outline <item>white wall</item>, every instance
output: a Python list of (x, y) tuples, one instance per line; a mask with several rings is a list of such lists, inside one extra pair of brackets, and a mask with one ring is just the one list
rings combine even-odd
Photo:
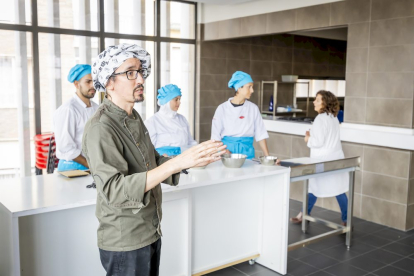
[(237, 4), (227, 5), (216, 5), (199, 3), (198, 23), (207, 23), (229, 19), (249, 16), (253, 15), (269, 13), (279, 11), (299, 8), (309, 6), (341, 1), (345, 0), (258, 0), (260, 1), (255, 1)]

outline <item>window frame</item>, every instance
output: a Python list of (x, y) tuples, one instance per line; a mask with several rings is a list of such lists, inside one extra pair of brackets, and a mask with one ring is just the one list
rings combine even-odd
[[(163, 42), (187, 44), (194, 45), (195, 49), (194, 54), (194, 68), (197, 69), (197, 47), (196, 43), (197, 37), (197, 3), (180, 0), (154, 0), (154, 25), (155, 35), (153, 36), (105, 32), (105, 28), (104, 13), (105, 9), (104, 4), (105, 0), (98, 0), (98, 31), (70, 29), (56, 27), (38, 26), (38, 0), (31, 0), (31, 25), (0, 23), (0, 30), (20, 31), (32, 34), (32, 55), (33, 77), (34, 105), (34, 111), (35, 133), (40, 135), (42, 131), (41, 120), (40, 81), (39, 42), (39, 33), (93, 37), (99, 38), (99, 53), (105, 49), (105, 38), (125, 39), (147, 41), (153, 41), (155, 45), (155, 55), (152, 59), (156, 69), (152, 71), (155, 75), (155, 87), (160, 87), (161, 81), (161, 54), (160, 47)], [(194, 39), (186, 39), (166, 37), (161, 37), (161, 1), (168, 2), (176, 2), (193, 5), (195, 10), (194, 17)], [(196, 70), (194, 70), (194, 92), (193, 115), (195, 118), (196, 98)], [(154, 93), (154, 101), (155, 105), (154, 110), (157, 110), (156, 97), (156, 93)], [(195, 126), (196, 119), (193, 122), (193, 130)], [(25, 155), (24, 159), (31, 157)]]

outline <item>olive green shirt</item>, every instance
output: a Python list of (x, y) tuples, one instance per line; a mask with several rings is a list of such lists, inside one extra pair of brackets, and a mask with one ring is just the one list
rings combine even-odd
[[(98, 236), (98, 247), (104, 250), (113, 251), (130, 251), (144, 247), (158, 240), (162, 234), (160, 224), (162, 217), (162, 193), (160, 185), (145, 193), (147, 175), (148, 171), (153, 169), (170, 159), (159, 155), (152, 144), (147, 130), (139, 114), (134, 109), (130, 116), (123, 110), (109, 100), (105, 98), (95, 114), (90, 119), (85, 126), (82, 144), (82, 149), (90, 168), (91, 173), (96, 184), (97, 192), (96, 215), (99, 221)], [(177, 185), (179, 180), (179, 173), (171, 176), (162, 183)]]

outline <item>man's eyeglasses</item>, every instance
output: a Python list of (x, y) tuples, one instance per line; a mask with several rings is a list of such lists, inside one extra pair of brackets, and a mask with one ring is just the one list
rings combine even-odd
[(120, 75), (125, 74), (126, 74), (128, 80), (133, 80), (137, 79), (138, 75), (139, 74), (140, 74), (142, 78), (146, 79), (148, 75), (147, 72), (148, 71), (144, 69), (141, 69), (137, 70), (129, 70), (122, 72), (112, 74), (112, 76)]

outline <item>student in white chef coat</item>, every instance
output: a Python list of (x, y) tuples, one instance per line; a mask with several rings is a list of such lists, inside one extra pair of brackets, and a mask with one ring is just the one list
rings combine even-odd
[(168, 84), (158, 90), (157, 98), (160, 109), (155, 115), (145, 121), (145, 124), (149, 133), (151, 141), (157, 151), (160, 155), (164, 154), (170, 156), (179, 154), (183, 151), (197, 144), (191, 135), (188, 120), (182, 115), (177, 113), (181, 103), (181, 98), (182, 96), (181, 89), (177, 86), (173, 84)]
[(253, 145), (253, 140), (256, 139), (265, 156), (269, 156), (266, 140), (269, 137), (260, 112), (258, 106), (251, 102), (249, 100), (253, 92), (253, 81), (250, 75), (241, 71), (235, 71), (227, 86), (235, 90), (235, 95), (227, 101), (218, 106), (213, 118), (212, 123), (211, 139), (216, 140), (220, 140), (227, 146), (227, 150), (231, 153), (245, 154), (249, 160), (255, 157), (255, 151)]
[[(335, 95), (331, 92), (322, 90), (317, 93), (315, 101), (313, 102), (315, 110), (319, 113), (313, 123), (311, 130), (306, 132), (305, 141), (311, 150), (310, 157), (324, 161), (339, 159), (344, 158), (344, 154), (342, 148), (340, 138), (340, 125), (337, 116), (339, 109), (339, 103)], [(309, 179), (309, 195), (308, 214), (310, 214), (314, 205), (319, 197), (336, 197), (342, 214), (342, 224), (346, 226), (348, 199), (345, 193), (349, 190), (349, 176), (347, 172), (343, 174), (336, 174)], [(297, 217), (290, 219), (294, 223), (298, 223), (302, 222), (302, 212), (300, 212)]]
[(86, 160), (82, 153), (82, 138), (85, 124), (88, 120), (98, 109), (98, 105), (91, 100), (95, 95), (96, 91), (94, 88), (91, 73), (91, 66), (86, 64), (76, 64), (70, 71), (68, 75), (68, 81), (74, 84), (76, 92), (70, 100), (63, 104), (55, 111), (53, 119), (54, 130), (56, 145), (56, 155), (59, 160), (58, 171), (75, 170), (85, 170), (89, 168)]

